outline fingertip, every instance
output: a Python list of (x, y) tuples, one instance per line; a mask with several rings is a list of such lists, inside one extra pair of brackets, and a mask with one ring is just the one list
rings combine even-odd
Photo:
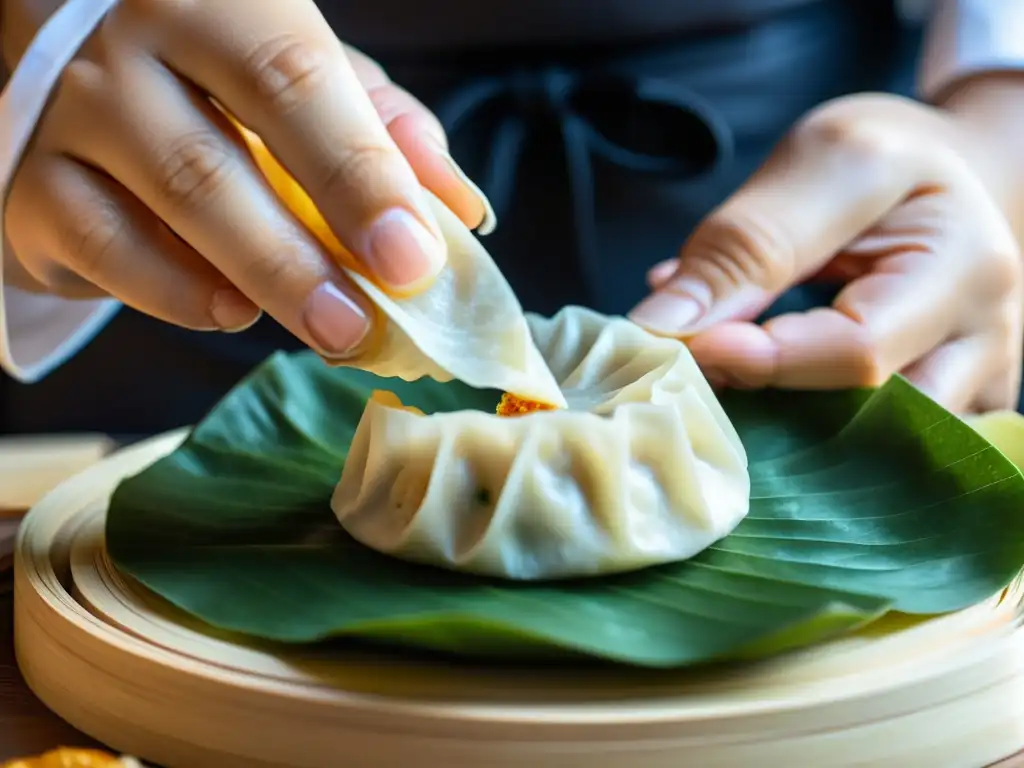
[(365, 306), (359, 292), (344, 279), (323, 281), (307, 297), (303, 311), (303, 320), (307, 337), (311, 347), (323, 357), (335, 360), (349, 359), (360, 349), (373, 330), (372, 309)]
[(778, 316), (764, 323), (763, 328), (779, 349), (775, 386), (804, 389), (833, 389), (880, 385), (890, 374), (883, 365), (867, 328), (855, 319), (831, 307), (824, 307), (801, 313), (789, 313)]
[(760, 326), (745, 322), (724, 322), (689, 339), (687, 344), (696, 361), (708, 378), (721, 381), (732, 387), (752, 389), (770, 386), (774, 382), (778, 359), (778, 346), (769, 334)]
[(688, 331), (703, 318), (706, 308), (690, 296), (668, 291), (657, 291), (645, 299), (628, 314), (629, 319), (649, 332), (656, 335), (681, 338), (690, 335)]
[(646, 275), (646, 280), (649, 288), (653, 290), (657, 290), (663, 286), (675, 273), (679, 264), (678, 259), (672, 258), (663, 261), (650, 268)]
[(262, 316), (262, 310), (239, 291), (232, 287), (220, 289), (214, 292), (210, 304), (210, 316), (217, 327), (226, 332), (241, 332), (253, 326)]
[(394, 295), (416, 295), (430, 285), (447, 263), (447, 247), (431, 211), (420, 207), (415, 212), (397, 206), (383, 211), (369, 226), (362, 250), (364, 261), (384, 288)]

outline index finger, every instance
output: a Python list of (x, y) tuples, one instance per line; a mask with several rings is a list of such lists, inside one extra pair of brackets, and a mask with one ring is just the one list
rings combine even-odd
[(657, 334), (688, 337), (724, 322), (757, 316), (790, 286), (817, 271), (851, 241), (889, 211), (921, 182), (921, 169), (915, 158), (890, 150), (894, 141), (884, 127), (849, 125), (826, 114), (804, 123), (779, 145), (761, 168), (698, 226), (683, 246), (674, 275), (655, 274), (660, 282), (653, 293), (630, 313), (631, 319)]
[(429, 282), (446, 262), (446, 248), (419, 181), (383, 123), (340, 43), (314, 4), (306, 0), (287, 2), (263, 0), (249, 4), (243, 14), (234, 2), (163, 3), (168, 18), (160, 21), (168, 32), (161, 36), (160, 53), (169, 66), (210, 94), (239, 121), (260, 136), (277, 159), (310, 195), (338, 239), (372, 274), (383, 287), (398, 292), (414, 292)]

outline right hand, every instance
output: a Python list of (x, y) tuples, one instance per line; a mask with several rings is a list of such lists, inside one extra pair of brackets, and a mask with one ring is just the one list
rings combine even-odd
[(384, 287), (408, 293), (427, 283), (445, 264), (446, 250), (422, 188), (430, 189), (472, 228), (485, 219), (485, 201), (450, 159), (443, 127), (421, 103), (391, 82), (375, 62), (339, 42), (311, 0), (202, 0), (121, 0), (66, 69), (10, 189), (5, 215), (6, 234), (17, 262), (8, 279), (20, 288), (72, 298), (114, 297), (147, 314), (187, 328), (230, 331), (248, 328), (264, 310), (308, 345), (329, 359), (353, 355), (368, 332), (372, 311), (325, 250), (272, 193), (230, 123), (208, 96), (256, 133), (309, 194), (340, 241)]

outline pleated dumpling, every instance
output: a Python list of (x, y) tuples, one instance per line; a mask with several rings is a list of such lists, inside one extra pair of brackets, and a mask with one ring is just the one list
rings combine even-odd
[(426, 416), (403, 406), (392, 393), (379, 393), (366, 405), (331, 504), (342, 526), (363, 544), (391, 556), (453, 569), (512, 579), (546, 579), (606, 574), (689, 558), (731, 532), (748, 511), (750, 485), (745, 451), (733, 427), (684, 344), (654, 336), (625, 320), (570, 306), (551, 319), (528, 316), (533, 339), (561, 387), (569, 409), (536, 412), (512, 418), (472, 410)]
[(414, 380), (427, 376), (439, 381), (460, 380), (479, 389), (499, 389), (556, 406), (565, 406), (557, 385), (532, 339), (521, 304), (496, 264), (469, 229), (436, 197), (426, 192), (448, 248), (448, 262), (430, 286), (413, 296), (391, 296), (366, 276), (358, 263), (337, 239), (307, 194), (274, 158), (259, 137), (235, 122), (253, 157), (269, 184), (294, 215), (318, 238), (378, 310), (376, 332), (363, 352), (338, 364), (356, 367), (383, 376)]

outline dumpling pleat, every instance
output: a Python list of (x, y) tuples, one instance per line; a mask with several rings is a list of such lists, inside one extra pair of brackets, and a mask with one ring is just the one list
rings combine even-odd
[[(361, 421), (332, 503), (339, 521), (355, 538), (374, 549), (402, 558), (458, 570), (514, 579), (547, 579), (600, 575), (690, 558), (729, 533), (748, 511), (750, 487), (746, 455), (722, 408), (683, 343), (654, 337), (629, 322), (573, 307), (549, 319), (529, 317), (536, 344), (566, 393), (569, 410), (545, 411), (512, 418), (471, 411), (416, 415), (388, 403), (371, 400)], [(398, 475), (397, 465), (423, 477), (403, 479), (413, 488), (428, 487), (413, 518), (377, 493), (367, 494), (364, 487)], [(411, 446), (436, 452), (434, 462), (418, 460)], [(381, 434), (388, 450), (371, 450), (379, 444), (364, 435), (372, 430)], [(376, 519), (390, 516), (401, 522), (389, 527)]]

